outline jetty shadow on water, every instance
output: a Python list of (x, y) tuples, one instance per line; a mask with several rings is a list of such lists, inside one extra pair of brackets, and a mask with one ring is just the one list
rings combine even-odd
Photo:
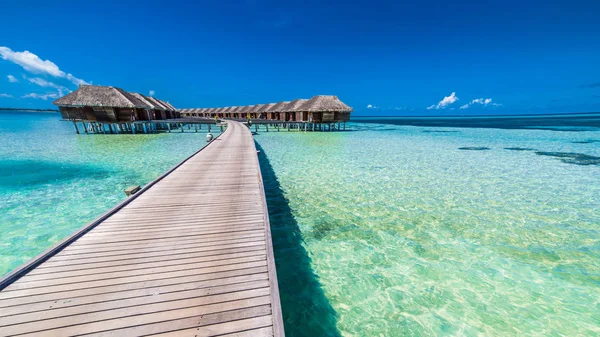
[(263, 178), (269, 213), (276, 266), (286, 337), (301, 336), (341, 336), (336, 326), (337, 319), (335, 311), (327, 299), (319, 282), (318, 277), (311, 268), (311, 260), (306, 250), (302, 244), (303, 240), (299, 226), (294, 217), (267, 156), (261, 146), (256, 142), (256, 148), (260, 151), (259, 160)]

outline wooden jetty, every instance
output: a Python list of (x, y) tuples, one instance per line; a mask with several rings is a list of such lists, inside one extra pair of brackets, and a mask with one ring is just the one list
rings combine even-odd
[(199, 151), (100, 217), (54, 247), (0, 280), (0, 335), (66, 336), (70, 335), (115, 336), (159, 335), (168, 336), (284, 336), (277, 281), (265, 195), (255, 146), (250, 130), (240, 122), (229, 121), (225, 132)]

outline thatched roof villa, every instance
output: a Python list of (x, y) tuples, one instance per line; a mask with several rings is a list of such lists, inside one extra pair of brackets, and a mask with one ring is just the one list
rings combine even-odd
[(151, 108), (146, 110), (146, 116), (135, 116), (139, 120), (150, 120), (161, 119), (160, 117), (164, 115), (165, 109), (160, 105), (154, 102), (148, 97), (138, 93), (131, 92), (130, 94), (138, 99)]
[(276, 103), (262, 104), (247, 106), (234, 106), (218, 108), (194, 109), (187, 109), (181, 110), (189, 115), (213, 118), (225, 118), (246, 119), (244, 118), (275, 120), (290, 122), (331, 123), (344, 122), (349, 120), (352, 108), (340, 101), (337, 96), (327, 95), (320, 95), (307, 99), (296, 99), (292, 101), (284, 101)]
[(281, 108), (281, 112), (284, 116), (284, 121), (308, 121), (308, 117), (304, 118), (302, 113), (297, 109), (309, 100), (305, 99), (296, 99), (293, 100), (285, 106)]
[(313, 97), (302, 105), (297, 108), (297, 111), (303, 114), (309, 113), (309, 115), (306, 120), (312, 121), (316, 123), (325, 122), (323, 123), (332, 122), (344, 122), (349, 121), (352, 108), (340, 101), (337, 96), (325, 95), (319, 95)]
[(277, 103), (270, 108), (266, 111), (268, 115), (267, 118), (271, 120), (283, 120), (282, 116), (283, 108), (284, 108), (291, 102), (287, 101), (283, 101)]
[(247, 115), (252, 108), (255, 107), (252, 105), (248, 105), (250, 106), (244, 106), (241, 110), (240, 108), (239, 114), (239, 118), (242, 119), (247, 117)]
[(256, 113), (259, 115), (255, 118), (262, 119), (267, 119), (266, 112), (269, 109), (275, 105), (275, 103), (267, 103), (269, 104), (264, 104), (261, 108), (257, 109)]
[(170, 104), (152, 97), (147, 96), (137, 93), (130, 93), (120, 88), (109, 86), (87, 85), (80, 85), (77, 90), (54, 101), (53, 104), (58, 106), (64, 119), (107, 122), (125, 122), (133, 120), (145, 120), (164, 119), (168, 117), (174, 118), (178, 115), (175, 108)]
[(122, 89), (110, 86), (81, 85), (78, 89), (54, 101), (53, 104), (58, 106), (64, 119), (71, 119), (112, 122), (121, 121), (130, 121), (133, 115), (140, 118), (144, 116), (147, 109), (151, 109), (153, 107)]

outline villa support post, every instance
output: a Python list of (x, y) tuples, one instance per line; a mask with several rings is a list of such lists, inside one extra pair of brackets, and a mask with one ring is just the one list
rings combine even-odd
[(76, 132), (76, 134), (80, 134), (77, 124), (75, 120), (73, 120), (73, 124), (75, 128)]

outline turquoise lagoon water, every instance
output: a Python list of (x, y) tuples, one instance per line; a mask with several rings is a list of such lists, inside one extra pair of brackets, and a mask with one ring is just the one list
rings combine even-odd
[[(600, 131), (569, 132), (545, 130), (421, 127), (372, 123), (352, 125), (353, 133), (261, 133), (256, 138), (266, 156), (263, 160), (263, 174), (271, 169), (278, 180), (267, 185), (284, 316), (289, 335), (400, 336), (561, 336), (596, 336), (600, 334), (600, 157)], [(299, 323), (309, 327), (302, 330), (294, 329)]]
[[(600, 327), (600, 128), (561, 127), (530, 130), (519, 128), (478, 128), (468, 124), (460, 127), (394, 125), (390, 120), (381, 123), (352, 123), (346, 133), (258, 132), (257, 138), (268, 201), (287, 336), (423, 336), (454, 335), (508, 336), (599, 335)], [(52, 245), (124, 198), (123, 189), (129, 185), (148, 182), (204, 144), (204, 134), (114, 135), (75, 136), (71, 125), (58, 121), (58, 115), (22, 114), (0, 114), (0, 274), (3, 274)]]
[(124, 189), (132, 185), (142, 185), (152, 180), (194, 152), (205, 144), (205, 134), (199, 133), (97, 135), (76, 135), (72, 123), (60, 122), (60, 115), (53, 113), (0, 113), (0, 276), (37, 255), (109, 209), (125, 198)]

